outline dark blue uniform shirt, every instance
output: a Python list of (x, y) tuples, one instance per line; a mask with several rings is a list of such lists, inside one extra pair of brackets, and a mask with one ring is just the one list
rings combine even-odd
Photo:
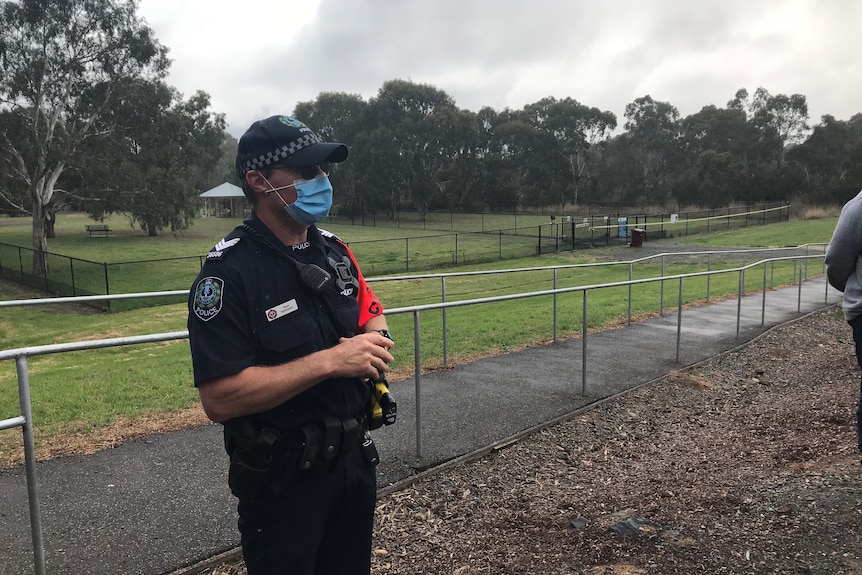
[[(369, 318), (383, 313), (382, 307), (366, 283), (349, 248), (336, 237), (313, 226), (308, 229), (308, 242), (297, 246), (284, 246), (254, 215), (217, 244), (210, 252), (190, 292), (188, 325), (196, 386), (213, 379), (238, 373), (247, 367), (278, 365), (336, 345), (340, 337), (352, 337)], [(275, 408), (250, 417), (258, 430), (271, 425), (288, 432), (325, 416), (358, 417), (364, 412), (369, 392), (368, 386), (360, 377), (327, 379)], [(316, 280), (330, 276), (319, 290), (312, 289), (300, 276), (303, 269)], [(310, 264), (320, 267), (326, 274), (314, 269)]]

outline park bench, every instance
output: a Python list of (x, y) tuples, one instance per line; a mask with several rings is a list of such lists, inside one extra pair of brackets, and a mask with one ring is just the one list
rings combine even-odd
[(93, 237), (94, 234), (99, 235), (104, 235), (106, 238), (112, 230), (105, 224), (97, 224), (93, 225), (86, 225), (86, 230), (90, 236), (88, 237)]

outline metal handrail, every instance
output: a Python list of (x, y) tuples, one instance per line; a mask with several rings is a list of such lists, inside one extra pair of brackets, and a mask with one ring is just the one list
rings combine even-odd
[[(650, 278), (593, 284), (522, 293), (387, 309), (387, 315), (412, 314), (414, 327), (414, 369), (416, 424), (416, 451), (418, 459), (422, 457), (421, 372), (420, 313), (427, 311), (554, 295), (554, 331), (556, 335), (556, 295), (583, 292), (582, 359), (581, 393), (586, 394), (588, 291), (629, 285), (629, 310), (631, 306), (631, 286), (656, 282), (679, 280), (679, 288), (676, 360), (678, 362), (681, 336), (682, 285), (683, 279), (738, 272), (740, 276), (738, 297), (741, 304), (745, 270), (764, 265), (764, 299), (767, 290), (766, 279), (766, 264), (771, 262), (805, 260), (823, 257), (819, 254), (767, 258), (740, 267), (666, 276), (662, 265), (662, 276)], [(34, 552), (34, 566), (36, 575), (46, 575), (36, 473), (36, 464), (27, 363), (29, 357), (59, 353), (167, 341), (188, 338), (188, 330), (164, 333), (34, 346), (0, 351), (0, 360), (16, 359), (21, 416), (0, 421), (0, 430), (16, 427), (23, 427), (25, 464)], [(188, 291), (179, 291), (55, 298), (46, 298), (39, 300), (11, 300), (0, 304), (14, 302), (21, 305), (91, 301), (98, 299), (125, 299), (174, 295), (187, 295)], [(437, 274), (429, 276), (472, 275), (492, 272), (458, 272), (454, 274)], [(534, 269), (559, 269), (563, 267), (576, 267), (584, 264), (575, 264), (571, 266), (552, 266)], [(742, 310), (737, 306), (737, 339)], [(800, 284), (799, 298), (801, 303), (802, 270), (798, 280)], [(659, 257), (667, 254), (659, 254), (637, 260)], [(523, 271), (527, 268), (507, 271)], [(446, 337), (444, 324), (444, 347)], [(828, 290), (825, 296), (828, 302)]]
[[(787, 251), (805, 249), (814, 246), (825, 246), (825, 243), (807, 243), (795, 247), (716, 250), (693, 251), (687, 252), (666, 252), (629, 260), (618, 260), (607, 262), (598, 262), (517, 268), (424, 274), (371, 277), (365, 279), (369, 283), (374, 283), (390, 281), (405, 281), (423, 279), (441, 279), (481, 275), (502, 274), (539, 271), (550, 271), (581, 268), (601, 267), (627, 264), (631, 265), (655, 259), (663, 260), (675, 256), (697, 256), (717, 254), (738, 254)], [(0, 301), (0, 308), (67, 303), (88, 303), (92, 302), (179, 296), (188, 296), (188, 290), (171, 290), (169, 291), (81, 296), (71, 296)]]

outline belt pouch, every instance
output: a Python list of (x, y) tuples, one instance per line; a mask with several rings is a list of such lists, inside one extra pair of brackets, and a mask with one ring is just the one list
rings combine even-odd
[(232, 493), (237, 497), (243, 499), (253, 498), (268, 478), (272, 461), (272, 452), (273, 446), (279, 438), (278, 431), (266, 427), (259, 435), (254, 445), (244, 448), (236, 446), (231, 450), (228, 483)]
[(341, 442), (342, 428), (342, 424), (341, 420), (333, 417), (325, 417), (322, 419), (323, 431), (322, 441), (323, 449), (321, 454), (322, 460), (330, 461), (336, 458), (339, 452)]
[(341, 421), (343, 430), (341, 451), (345, 452), (351, 450), (358, 442), (363, 432), (363, 426), (356, 418), (349, 418)]
[(322, 439), (322, 435), (320, 426), (316, 424), (311, 424), (303, 427), (300, 432), (300, 455), (298, 465), (300, 471), (308, 471), (315, 465), (320, 455)]

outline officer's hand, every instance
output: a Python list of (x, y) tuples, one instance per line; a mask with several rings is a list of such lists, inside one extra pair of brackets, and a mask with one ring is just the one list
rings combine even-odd
[(380, 334), (373, 332), (350, 338), (340, 338), (339, 343), (332, 351), (338, 354), (339, 376), (346, 377), (356, 377), (373, 378), (377, 377), (379, 372), (387, 372), (389, 363), (395, 360), (388, 350), (394, 343)]

